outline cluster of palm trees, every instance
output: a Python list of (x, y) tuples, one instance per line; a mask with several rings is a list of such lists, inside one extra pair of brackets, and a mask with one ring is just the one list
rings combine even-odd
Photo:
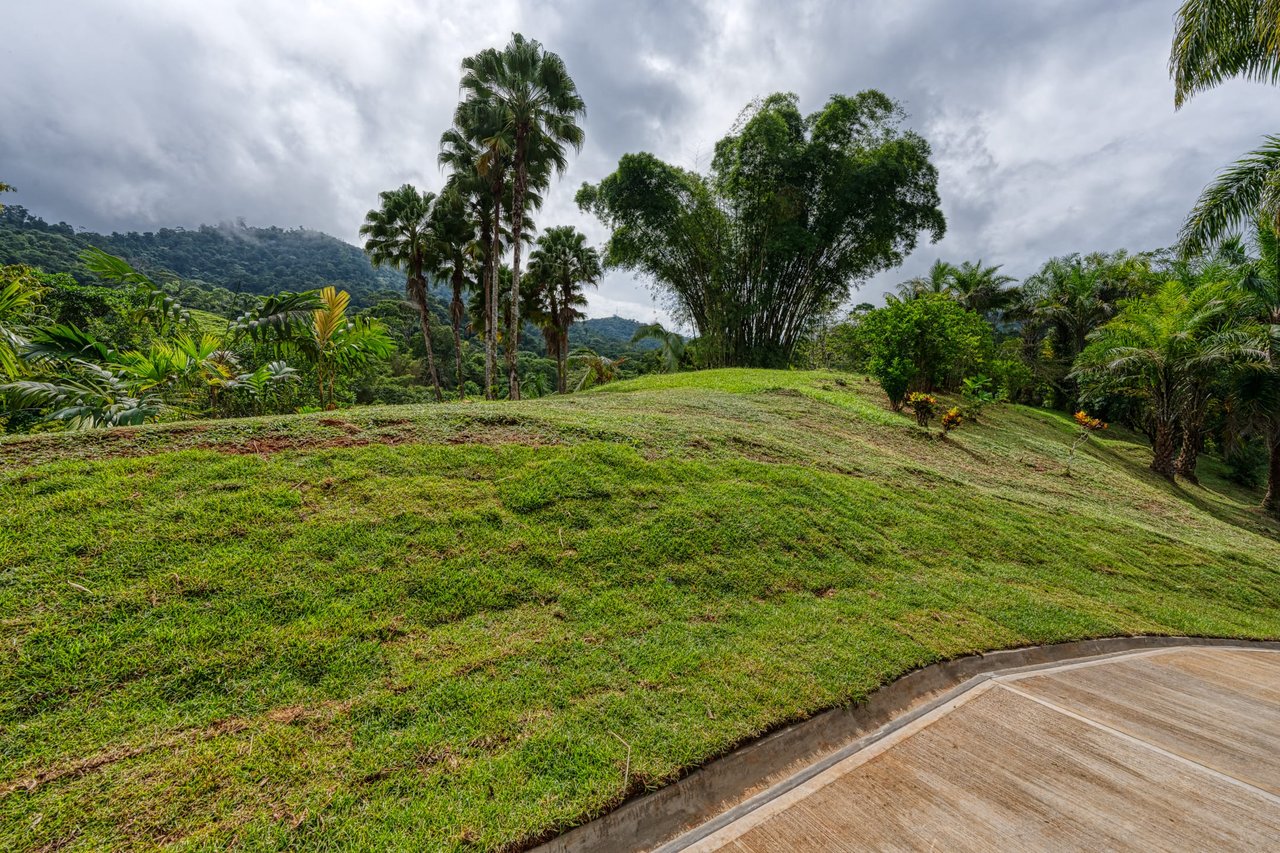
[[(1280, 309), (1280, 269), (1276, 262), (1276, 231), (1265, 221), (1257, 229), (1258, 258), (1248, 258), (1236, 242), (1210, 257), (1172, 263), (1159, 284), (1143, 295), (1122, 301), (1109, 319), (1090, 333), (1070, 375), (1079, 382), (1082, 400), (1130, 412), (1147, 431), (1153, 444), (1152, 470), (1167, 478), (1181, 477), (1195, 483), (1197, 462), (1204, 448), (1210, 410), (1219, 412), (1219, 436), (1229, 444), (1251, 434), (1261, 437), (1274, 452), (1280, 436)], [(1278, 510), (1275, 476), (1270, 477), (1267, 508)], [(1280, 456), (1272, 453), (1273, 473)]]
[(522, 257), (533, 230), (532, 214), (538, 210), (553, 176), (566, 170), (568, 149), (579, 150), (584, 140), (580, 121), (586, 107), (560, 57), (517, 33), (503, 49), (487, 49), (462, 61), (461, 98), (451, 127), (441, 135), (439, 163), (449, 174), (439, 195), (406, 186), (381, 194), (381, 208), (370, 211), (361, 230), (373, 263), (400, 269), (405, 273), (407, 295), (419, 312), (428, 356), (428, 373), (437, 399), (444, 399), (434, 360), (426, 295), (433, 281), (450, 281), (457, 393), (464, 394), (462, 332), (467, 316), (467, 290), (479, 299), (479, 332), (484, 342), (484, 394), (489, 400), (497, 397), (498, 343), (504, 344), (507, 398), (517, 400), (522, 395), (518, 359), (521, 325), (528, 320), (538, 323), (559, 366), (559, 390), (564, 391), (568, 326), (581, 315), (582, 287), (599, 281), (600, 261), (583, 236), (568, 228), (550, 229), (539, 241), (526, 271)]
[(1254, 436), (1267, 446), (1270, 461), (1265, 506), (1280, 511), (1280, 239), (1269, 217), (1258, 220), (1250, 245), (1238, 237), (1220, 240), (1214, 252), (1190, 257), (1160, 253), (1098, 253), (1053, 258), (1015, 287), (998, 269), (977, 263), (935, 263), (929, 274), (900, 284), (896, 299), (907, 300), (938, 293), (985, 317), (1006, 342), (984, 369), (1012, 362), (1026, 370), (1024, 382), (1006, 384), (1005, 392), (1021, 402), (1047, 403), (1074, 411), (1080, 406), (1144, 430), (1153, 442), (1152, 470), (1163, 476), (1197, 482), (1197, 463), (1210, 433), (1230, 447)]

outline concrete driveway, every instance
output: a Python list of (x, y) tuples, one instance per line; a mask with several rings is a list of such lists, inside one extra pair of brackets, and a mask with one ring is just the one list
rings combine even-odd
[(664, 848), (695, 851), (962, 850), (1280, 850), (1280, 652), (1264, 649), (1185, 647), (1146, 651), (995, 676), (796, 785), (783, 785), (711, 832), (692, 832)]

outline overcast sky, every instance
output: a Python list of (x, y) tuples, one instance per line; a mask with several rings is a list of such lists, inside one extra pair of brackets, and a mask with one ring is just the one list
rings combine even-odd
[[(830, 93), (876, 88), (905, 103), (912, 125), (932, 143), (949, 231), (941, 243), (921, 245), (903, 267), (864, 284), (853, 301), (874, 301), (893, 284), (923, 271), (937, 258), (994, 262), (1021, 278), (1055, 253), (1167, 246), (1199, 191), (1216, 171), (1278, 128), (1277, 90), (1238, 81), (1199, 96), (1175, 114), (1166, 66), (1176, 0), (785, 2), (445, 2), (373, 0), (2, 0), (6, 35), (0, 42), (0, 178), (19, 187), (14, 200), (47, 219), (105, 231), (245, 220), (252, 225), (305, 226), (355, 242), (357, 227), (379, 191), (407, 181), (436, 190), (444, 179), (436, 164), (437, 141), (457, 101), (460, 59), (520, 31), (562, 55), (588, 106), (585, 147), (550, 194), (540, 224), (575, 224), (601, 243), (606, 232), (572, 204), (576, 187), (607, 175), (625, 152), (644, 150), (681, 165), (705, 167), (711, 150), (747, 101), (773, 91), (795, 91), (805, 112), (819, 109)], [(612, 272), (591, 300), (591, 314), (665, 318), (641, 281)]]

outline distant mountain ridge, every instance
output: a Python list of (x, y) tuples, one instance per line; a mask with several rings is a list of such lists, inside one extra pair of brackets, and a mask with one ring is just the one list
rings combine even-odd
[(84, 283), (94, 278), (79, 262), (79, 253), (90, 244), (122, 257), (149, 274), (169, 272), (187, 281), (202, 282), (234, 292), (261, 295), (287, 290), (297, 291), (332, 284), (350, 292), (356, 304), (365, 304), (377, 291), (402, 289), (403, 278), (393, 271), (374, 269), (361, 249), (317, 230), (248, 227), (243, 221), (215, 226), (203, 225), (195, 229), (163, 228), (156, 231), (101, 234), (89, 231), (77, 231), (64, 222), (50, 224), (19, 205), (8, 205), (0, 214), (0, 263), (26, 263), (51, 271), (68, 271)]
[(602, 355), (616, 357), (628, 351), (657, 349), (660, 345), (657, 341), (648, 338), (632, 345), (631, 340), (639, 328), (645, 324), (639, 321), (614, 315), (609, 317), (589, 319), (575, 323), (569, 330), (570, 347), (586, 347)]

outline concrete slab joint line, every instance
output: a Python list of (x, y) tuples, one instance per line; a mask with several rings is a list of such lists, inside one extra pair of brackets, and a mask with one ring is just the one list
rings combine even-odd
[[(869, 823), (892, 821), (893, 799), (867, 814), (878, 794), (905, 784), (908, 792), (937, 785), (926, 805), (953, 810), (935, 825), (919, 814), (891, 836), (894, 848), (981, 848), (995, 843), (1020, 847), (1137, 847), (1142, 839), (1168, 847), (1167, 826), (1121, 814), (1108, 818), (1114, 837), (1082, 836), (1090, 817), (1073, 817), (1094, 774), (1119, 773), (1138, 791), (1161, 790), (1166, 777), (1176, 776), (1192, 790), (1213, 789), (1232, 819), (1193, 808), (1176, 810), (1177, 819), (1200, 817), (1197, 833), (1175, 836), (1174, 849), (1199, 842), (1218, 848), (1257, 849), (1280, 835), (1280, 642), (1177, 637), (1126, 637), (1000, 651), (948, 661), (916, 670), (879, 689), (857, 706), (830, 710), (746, 745), (662, 789), (636, 799), (539, 847), (540, 851), (652, 850), (662, 853), (724, 849), (733, 851), (847, 849), (877, 845), (863, 835)], [(1001, 784), (1021, 793), (1041, 820), (1025, 838), (1009, 825), (965, 826), (966, 811), (979, 816)], [(1001, 726), (1002, 744), (1010, 743), (1009, 768), (982, 753), (982, 769), (948, 782), (936, 768)], [(1042, 765), (1078, 773), (1068, 787), (1042, 774)], [(912, 770), (912, 761), (945, 741), (946, 750)], [(863, 811), (842, 837), (840, 812)], [(1129, 811), (1155, 814), (1165, 803), (1159, 800)], [(866, 807), (850, 807), (851, 790), (871, 784), (855, 798)], [(901, 778), (871, 779), (891, 765)], [(1020, 776), (1009, 774), (1020, 758), (1028, 761)], [(970, 716), (983, 724), (962, 737)], [(1115, 780), (1103, 780), (1098, 790), (1114, 790)], [(1127, 764), (1111, 756), (1124, 752)]]

